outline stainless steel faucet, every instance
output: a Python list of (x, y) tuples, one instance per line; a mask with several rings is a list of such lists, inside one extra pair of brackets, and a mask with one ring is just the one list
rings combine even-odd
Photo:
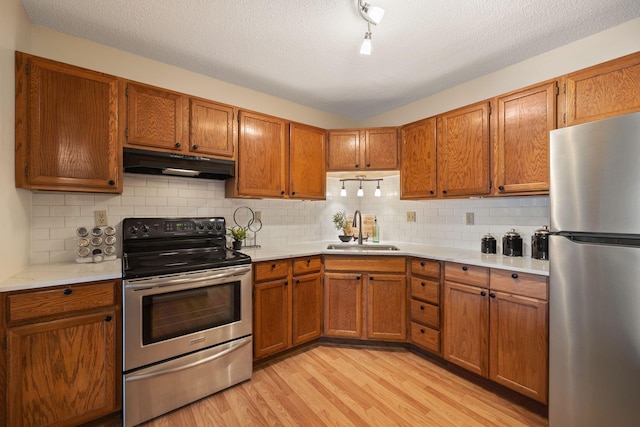
[[(353, 223), (352, 222), (352, 227), (358, 227), (358, 244), (361, 245), (363, 244), (362, 229), (362, 219), (361, 214), (359, 210), (356, 210), (354, 214)], [(358, 222), (356, 222), (356, 217), (358, 220)]]

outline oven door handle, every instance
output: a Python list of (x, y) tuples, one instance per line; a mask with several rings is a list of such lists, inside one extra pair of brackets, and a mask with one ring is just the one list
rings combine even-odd
[(164, 369), (153, 370), (155, 368), (148, 368), (152, 371), (150, 372), (138, 375), (133, 374), (124, 380), (127, 382), (137, 381), (174, 373), (190, 369), (222, 357), (238, 349), (251, 343), (252, 341), (251, 335), (242, 339), (237, 340), (230, 344), (228, 348), (220, 352), (202, 359), (184, 365), (180, 365)]
[(175, 285), (185, 283), (192, 283), (222, 279), (243, 276), (251, 271), (251, 267), (250, 267), (234, 268), (231, 271), (227, 270), (215, 273), (208, 273), (201, 276), (188, 274), (184, 275), (182, 274), (175, 277), (167, 277), (147, 279), (136, 279), (128, 280), (124, 288), (133, 290), (140, 289), (146, 289), (150, 287), (167, 286)]

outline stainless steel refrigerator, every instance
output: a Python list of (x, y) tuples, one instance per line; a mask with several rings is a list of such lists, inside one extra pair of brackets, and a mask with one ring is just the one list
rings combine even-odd
[(550, 209), (552, 234), (550, 238), (550, 324), (549, 427), (613, 427), (640, 426), (640, 112), (608, 119), (569, 127), (551, 132), (550, 151)]

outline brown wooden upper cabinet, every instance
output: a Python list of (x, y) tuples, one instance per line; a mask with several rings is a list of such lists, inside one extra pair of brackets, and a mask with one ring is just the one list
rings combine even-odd
[(183, 94), (133, 82), (128, 82), (126, 91), (127, 99), (127, 118), (126, 145), (140, 148), (140, 146), (171, 151), (182, 151), (188, 146), (187, 119), (187, 110), (186, 98)]
[(319, 199), (324, 200), (326, 196), (326, 170), (324, 161), (326, 149), (326, 130), (297, 123), (290, 123), (289, 166), (289, 197), (299, 199)]
[(328, 171), (360, 171), (364, 172), (368, 170), (397, 170), (399, 166), (398, 135), (398, 128), (394, 127), (357, 129), (333, 130), (329, 131), (328, 154), (327, 159)]
[(401, 147), (400, 180), (401, 184), (400, 195), (401, 199), (423, 199), (437, 196), (436, 189), (436, 119), (433, 117), (405, 125), (401, 129)]
[(489, 102), (481, 102), (437, 116), (437, 166), (439, 196), (444, 197), (474, 196), (488, 194), (490, 190), (490, 163), (489, 122), (490, 106)]
[(122, 158), (121, 154), (124, 104), (120, 95), (124, 89), (124, 82), (116, 77), (22, 53), (16, 52), (15, 72), (16, 94), (16, 130), (15, 175), (16, 187), (37, 190), (53, 190), (118, 193), (122, 192)]
[(498, 112), (496, 155), (496, 184), (498, 194), (518, 193), (549, 192), (549, 147), (550, 131), (556, 128), (556, 109), (558, 88), (556, 80), (506, 94), (497, 98)]
[(233, 158), (235, 154), (234, 128), (234, 110), (232, 106), (225, 105), (198, 98), (189, 98), (189, 151), (193, 154), (200, 154), (219, 157), (229, 158)]
[(640, 52), (639, 52), (569, 74), (565, 77), (566, 91), (566, 116), (565, 125), (569, 126), (619, 115), (640, 111)]
[(288, 193), (287, 180), (287, 151), (288, 141), (287, 124), (283, 119), (241, 110), (239, 114), (239, 133), (236, 183), (238, 196), (261, 197), (273, 197), (278, 198), (283, 197)]

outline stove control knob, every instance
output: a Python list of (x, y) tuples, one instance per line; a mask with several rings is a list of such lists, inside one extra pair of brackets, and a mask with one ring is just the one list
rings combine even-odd
[(210, 221), (208, 224), (207, 222), (207, 228), (208, 230), (212, 230), (213, 229), (213, 225)]
[(201, 230), (204, 229), (204, 224), (201, 222), (200, 222), (196, 223), (196, 225), (197, 229)]
[(143, 233), (148, 233), (150, 228), (149, 226), (145, 224), (144, 226), (143, 224), (141, 228)]
[(214, 226), (215, 226), (215, 230), (217, 231), (221, 231), (223, 228), (223, 226), (221, 222), (216, 222)]
[(138, 227), (136, 226), (133, 226), (129, 227), (129, 233), (133, 235), (137, 234), (138, 230)]

